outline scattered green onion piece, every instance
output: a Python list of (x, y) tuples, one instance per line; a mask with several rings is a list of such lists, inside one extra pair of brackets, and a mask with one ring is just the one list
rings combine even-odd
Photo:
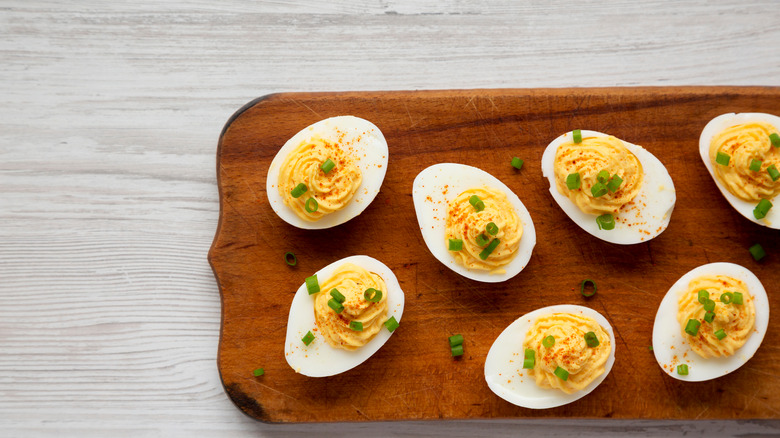
[(648, 346), (648, 350), (650, 351), (654, 351), (654, 350), (653, 346)]
[(585, 341), (589, 348), (594, 348), (598, 346), (600, 344), (596, 334), (595, 333), (591, 331), (592, 332), (587, 332), (584, 336)]
[(346, 299), (344, 295), (339, 292), (336, 288), (334, 288), (330, 291), (330, 295), (339, 303), (343, 303)]
[(709, 322), (707, 323), (712, 323), (715, 315), (713, 311), (706, 311), (704, 317), (704, 321)]
[(462, 356), (464, 354), (464, 350), (463, 345), (456, 345), (458, 346), (451, 347), (451, 353), (452, 357)]
[(478, 195), (471, 195), (469, 199), (469, 203), (474, 207), (476, 208), (476, 206), (481, 200)]
[(729, 155), (722, 152), (718, 152), (716, 156), (716, 163), (721, 165), (726, 166), (728, 165), (730, 161), (730, 157)]
[(463, 241), (460, 239), (449, 239), (449, 245), (448, 247), (449, 251), (461, 251), (463, 246)]
[[(586, 297), (590, 297), (596, 294), (597, 290), (597, 286), (595, 282), (593, 280), (589, 279), (584, 279), (586, 280), (582, 280), (580, 285), (581, 287), (581, 292), (582, 296)], [(592, 292), (587, 290), (586, 291), (588, 284), (592, 285)]]
[(766, 253), (762, 246), (759, 244), (755, 244), (749, 248), (749, 251), (755, 260), (758, 261), (762, 260), (766, 255)]
[(733, 294), (730, 292), (724, 292), (720, 297), (720, 301), (724, 304), (730, 304), (733, 300)]
[(709, 298), (709, 293), (707, 290), (703, 289), (699, 291), (698, 292), (698, 302), (704, 305)]
[(767, 169), (767, 173), (768, 172), (772, 181), (776, 181), (780, 176), (780, 171), (778, 171), (777, 167), (773, 164), (774, 165), (770, 165)]
[(531, 349), (525, 349), (524, 352), (524, 358), (527, 359), (535, 359), (535, 350)]
[(451, 336), (448, 338), (450, 346), (453, 347), (457, 346), (462, 344), (464, 340), (462, 334), (458, 334)]
[(496, 248), (500, 243), (500, 240), (496, 238), (491, 241), (489, 245), (480, 252), (479, 257), (482, 260), (486, 260), (489, 256)]
[(363, 323), (359, 321), (351, 321), (349, 325), (349, 328), (354, 331), (362, 331), (363, 329)]
[(306, 335), (302, 338), (302, 342), (307, 346), (311, 344), (311, 343), (315, 338), (314, 334), (310, 331), (308, 331)]
[(606, 183), (609, 179), (610, 175), (608, 171), (607, 170), (603, 170), (597, 173), (597, 180), (602, 183)]
[(732, 303), (736, 305), (742, 305), (743, 303), (743, 297), (742, 293), (738, 292), (733, 292), (733, 296)]
[(290, 252), (286, 252), (284, 256), (285, 262), (290, 266), (296, 266), (297, 264), (297, 259), (294, 253)]
[(780, 147), (780, 135), (777, 133), (773, 133), (769, 135), (769, 137), (771, 142), (774, 147)]
[(752, 159), (749, 168), (751, 171), (756, 172), (760, 171), (762, 165), (762, 161), (760, 160)]
[(578, 173), (572, 173), (567, 176), (566, 181), (567, 188), (570, 190), (575, 190), (580, 188), (581, 187), (581, 183), (580, 174)]
[(615, 223), (614, 216), (608, 213), (598, 216), (596, 219), (597, 224), (599, 227), (599, 229), (607, 230), (611, 230), (615, 228)]
[(329, 158), (322, 163), (320, 167), (322, 171), (326, 174), (328, 174), (335, 167), (335, 163)]
[(335, 311), (335, 313), (339, 314), (344, 310), (344, 306), (338, 301), (334, 298), (331, 298), (327, 303), (328, 306)]
[(544, 347), (549, 349), (550, 348), (555, 345), (555, 339), (551, 334), (543, 339), (542, 343)]
[(305, 203), (305, 210), (310, 213), (315, 213), (318, 209), (318, 202), (313, 197), (308, 199)]
[(706, 299), (708, 300), (703, 304), (703, 309), (704, 307), (705, 311), (713, 311), (716, 305), (715, 301), (710, 299)]
[(320, 287), (318, 283), (317, 275), (316, 274), (314, 275), (306, 278), (305, 281), (306, 286), (309, 294), (310, 295), (320, 292)]
[(515, 168), (519, 170), (521, 169), (524, 163), (525, 162), (521, 159), (517, 157), (513, 157), (511, 161), (511, 165)]
[(606, 194), (607, 194), (608, 190), (604, 184), (600, 182), (595, 183), (591, 188), (591, 192), (594, 198), (595, 197), (600, 197)]
[(480, 233), (475, 239), (477, 245), (481, 247), (487, 245), (490, 241), (488, 237), (483, 234), (485, 233)]
[(555, 375), (561, 379), (561, 380), (566, 381), (568, 380), (569, 372), (559, 366), (554, 372)]
[(581, 143), (582, 141), (582, 137), (581, 130), (577, 129), (572, 131), (573, 137), (573, 142), (576, 143)]
[(725, 331), (723, 329), (717, 330), (719, 331), (714, 332), (715, 337), (719, 340), (720, 340), (724, 339), (727, 335)]
[(253, 371), (253, 375), (256, 377), (263, 376), (264, 374), (264, 369), (262, 368), (258, 368)]
[(764, 218), (769, 211), (773, 205), (771, 202), (766, 199), (761, 199), (753, 211), (754, 216), (756, 219), (760, 219)]
[(498, 233), (499, 229), (497, 225), (493, 222), (489, 222), (486, 227), (486, 231), (491, 235), (495, 236)]
[(369, 288), (364, 291), (364, 297), (367, 301), (376, 303), (380, 301), (383, 295), (382, 291), (374, 288)]
[(531, 349), (525, 349), (524, 353), (524, 357), (523, 368), (526, 369), (533, 369), (535, 365), (535, 350)]
[(677, 374), (680, 375), (688, 375), (689, 370), (688, 369), (688, 365), (686, 364), (679, 364), (677, 368)]
[(383, 324), (390, 333), (394, 332), (399, 326), (400, 325), (393, 315), (387, 320), (383, 323)]
[(299, 183), (297, 186), (292, 189), (291, 194), (294, 198), (298, 198), (309, 189), (307, 187), (304, 183)]
[(615, 175), (614, 174), (608, 183), (607, 182), (607, 187), (609, 191), (613, 193), (617, 191), (624, 180), (616, 174)]
[(485, 209), (485, 205), (483, 201), (479, 200), (481, 201), (477, 202), (475, 206), (474, 206), (476, 211), (479, 212), (483, 211)]
[(696, 336), (698, 333), (699, 328), (701, 324), (698, 320), (694, 319), (689, 319), (687, 323), (685, 328), (685, 332), (692, 336)]

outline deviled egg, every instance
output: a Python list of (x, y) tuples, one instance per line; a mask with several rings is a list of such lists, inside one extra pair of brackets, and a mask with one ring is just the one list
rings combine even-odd
[(268, 171), (266, 189), (269, 202), (273, 210), (286, 222), (297, 227), (307, 229), (323, 229), (339, 225), (362, 213), (378, 194), (386, 173), (388, 158), (388, 145), (381, 131), (371, 122), (352, 116), (338, 116), (319, 121), (303, 129), (287, 141), (273, 159)]
[(581, 228), (590, 234), (608, 242), (619, 244), (634, 244), (648, 241), (662, 233), (669, 224), (676, 199), (674, 184), (665, 167), (656, 157), (642, 147), (600, 132), (584, 130), (577, 130), (560, 135), (548, 145), (543, 154), (541, 164), (543, 175), (549, 179), (551, 195), (564, 212)]

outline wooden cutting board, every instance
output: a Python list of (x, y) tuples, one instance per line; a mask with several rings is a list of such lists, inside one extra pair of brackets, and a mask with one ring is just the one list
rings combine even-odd
[[(774, 313), (780, 308), (777, 286), (780, 281), (780, 232), (751, 223), (734, 211), (719, 192), (698, 156), (698, 137), (708, 120), (725, 112), (763, 112), (780, 114), (780, 88), (681, 87), (675, 88), (537, 89), (400, 92), (292, 93), (263, 96), (232, 115), (220, 136), (217, 157), (220, 204), (220, 221), (209, 256), (222, 296), (222, 322), (217, 365), (227, 394), (245, 414), (265, 422), (285, 422), (532, 417), (723, 419), (780, 418), (780, 328), (772, 319), (761, 348), (747, 364), (730, 375), (703, 383), (684, 383), (663, 373), (649, 348), (656, 309), (670, 286), (687, 271), (707, 262), (728, 261), (750, 268), (765, 284)], [(668, 230), (650, 242), (631, 246), (609, 244), (590, 236), (573, 223), (553, 201), (539, 165), (545, 145), (563, 132), (580, 128), (605, 132), (645, 147), (665, 164), (677, 188), (677, 203)], [(505, 283), (485, 284), (465, 279), (439, 263), (429, 252), (418, 229), (411, 194), (413, 179), (423, 168), (442, 161), (474, 165), (496, 176), (518, 194), (534, 220), (538, 242), (528, 266), (518, 275)], [(333, 261), (359, 253), (380, 259), (396, 273), (407, 299), (401, 327), (372, 358), (352, 370), (330, 378), (309, 378), (295, 373), (284, 359), (284, 340), (290, 302), (304, 278)], [(300, 129), (319, 120), (336, 115), (355, 115), (374, 122), (386, 136), (390, 151), (388, 169), (381, 192), (363, 214), (336, 228), (316, 231), (300, 230), (282, 221), (269, 207), (265, 189), (268, 166), (280, 147)], [(514, 406), (491, 393), (484, 380), (483, 363), (493, 341), (507, 325), (528, 311), (563, 302), (592, 307), (610, 320), (616, 335), (616, 362), (610, 375), (595, 391), (576, 402), (558, 408), (536, 411)], [(456, 332), (465, 335), (465, 356), (452, 359), (447, 338)], [(598, 295), (588, 300), (579, 295), (578, 283), (586, 277), (598, 282)], [(746, 248), (759, 241), (770, 254), (761, 264), (754, 261)], [(298, 256), (297, 267), (286, 266), (282, 255), (289, 250)], [(509, 166), (513, 155), (526, 160), (521, 172)], [(251, 371), (263, 366), (265, 375), (256, 379)]]

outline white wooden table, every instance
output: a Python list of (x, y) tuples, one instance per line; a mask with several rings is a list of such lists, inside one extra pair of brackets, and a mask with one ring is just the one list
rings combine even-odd
[(778, 422), (521, 421), (481, 421), (269, 426), (246, 418), (228, 400), (217, 377), (216, 358), (220, 319), (219, 294), (206, 257), (219, 218), (214, 156), (219, 132), (231, 113), (256, 96), (279, 91), (665, 85), (780, 85), (780, 4), (775, 1), (534, 1), (396, 0), (266, 1), (44, 1), (0, 0), (0, 375), (0, 437), (33, 436), (224, 436), (395, 435), (471, 436), (533, 434), (599, 436), (709, 434), (780, 434)]

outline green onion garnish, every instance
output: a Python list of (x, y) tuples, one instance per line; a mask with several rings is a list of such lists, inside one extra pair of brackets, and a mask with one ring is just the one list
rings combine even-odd
[(615, 174), (607, 184), (607, 188), (608, 188), (610, 192), (614, 193), (618, 190), (623, 181), (623, 179), (616, 174)]
[(742, 293), (738, 292), (733, 292), (733, 294), (732, 303), (736, 305), (742, 305), (743, 303), (743, 297)]
[[(590, 297), (594, 295), (597, 291), (597, 286), (595, 282), (590, 279), (586, 279), (582, 281), (580, 285), (581, 287), (581, 294), (585, 297)], [(592, 287), (592, 291), (587, 290), (587, 287), (589, 283)]]
[(589, 348), (593, 348), (599, 346), (599, 341), (596, 334), (595, 333), (591, 331), (592, 332), (587, 332), (584, 336), (585, 341)]
[(524, 353), (524, 357), (523, 368), (526, 369), (533, 369), (535, 365), (535, 350), (531, 349), (525, 349)]
[(779, 133), (773, 133), (769, 135), (769, 137), (771, 142), (774, 147), (780, 147), (780, 135), (777, 134)]
[(758, 261), (762, 260), (766, 255), (766, 253), (763, 248), (760, 244), (755, 244), (749, 248), (749, 251), (755, 260)]
[(382, 291), (374, 288), (369, 288), (364, 291), (364, 297), (367, 301), (376, 303), (380, 301), (383, 295)]
[(310, 213), (315, 213), (318, 209), (318, 202), (313, 197), (308, 199), (305, 203), (305, 210)]
[(294, 253), (290, 252), (286, 252), (284, 256), (285, 262), (290, 266), (296, 266), (297, 264), (297, 259)]
[(314, 334), (310, 331), (308, 331), (306, 335), (302, 338), (302, 342), (306, 345), (308, 346), (315, 338)]
[(480, 233), (475, 239), (477, 245), (481, 247), (487, 245), (490, 241), (488, 237), (483, 234), (485, 233)]
[(555, 343), (555, 339), (551, 334), (543, 339), (542, 343), (545, 348), (551, 348)]
[(291, 192), (292, 197), (297, 198), (298, 198), (309, 189), (307, 187), (304, 183), (300, 183), (294, 187)]
[(772, 181), (776, 181), (780, 176), (780, 171), (778, 171), (777, 167), (773, 164), (774, 165), (770, 165), (767, 169), (767, 173), (768, 172)]
[(578, 173), (572, 173), (567, 176), (566, 181), (567, 188), (570, 190), (575, 190), (580, 188), (581, 184), (580, 174)]
[(464, 353), (463, 345), (456, 345), (458, 346), (451, 347), (451, 353), (452, 357), (462, 356)]
[(497, 225), (493, 222), (489, 222), (486, 227), (486, 231), (491, 235), (495, 236), (498, 233), (499, 229)]
[(706, 302), (709, 298), (709, 293), (707, 290), (701, 289), (703, 290), (698, 291), (698, 302), (702, 304), (706, 303)]
[(489, 257), (489, 256), (496, 248), (500, 243), (500, 240), (496, 238), (492, 240), (488, 246), (479, 254), (480, 259), (485, 260)]
[(264, 369), (262, 368), (258, 368), (253, 371), (253, 375), (256, 377), (263, 376), (264, 374)]
[(554, 374), (562, 380), (567, 381), (569, 374), (569, 372), (559, 366), (554, 372)]
[(698, 320), (694, 319), (689, 319), (687, 323), (685, 328), (685, 332), (692, 336), (696, 336), (698, 333), (699, 328), (701, 324)]
[(320, 167), (322, 171), (326, 174), (327, 174), (335, 167), (335, 163), (329, 158), (322, 163)]
[(597, 173), (597, 180), (602, 183), (606, 183), (609, 179), (610, 175), (608, 171), (607, 170), (603, 170)]
[(729, 155), (722, 152), (718, 152), (716, 156), (716, 163), (721, 165), (726, 166), (728, 165), (730, 161), (730, 157)]
[(481, 201), (477, 202), (475, 206), (474, 206), (476, 211), (479, 212), (483, 211), (485, 209), (485, 205), (483, 201), (479, 200)]
[(481, 200), (478, 195), (472, 195), (469, 199), (469, 203), (475, 208), (477, 208), (477, 204), (482, 201)]
[(591, 192), (594, 198), (595, 197), (599, 197), (604, 195), (607, 194), (608, 190), (604, 184), (600, 182), (595, 183), (591, 188)]
[(773, 205), (771, 202), (766, 199), (761, 199), (753, 211), (754, 216), (756, 219), (760, 219), (764, 218)]
[(450, 346), (453, 347), (457, 346), (462, 344), (464, 340), (462, 334), (458, 334), (451, 336), (448, 338)]
[(316, 274), (307, 278), (306, 277), (305, 282), (309, 295), (320, 292), (320, 287), (318, 283), (317, 275)]
[(760, 171), (762, 165), (762, 161), (760, 160), (752, 159), (749, 168), (751, 171), (756, 172)]
[(708, 298), (704, 304), (703, 305), (703, 309), (704, 307), (705, 311), (713, 311), (715, 307), (716, 304), (714, 300), (709, 299)]
[(344, 306), (338, 301), (334, 298), (330, 298), (332, 299), (328, 300), (327, 305), (332, 309), (338, 314), (339, 314), (344, 310)]
[(730, 304), (733, 300), (733, 294), (730, 292), (724, 292), (720, 297), (720, 301), (725, 304)]
[(654, 350), (653, 346), (648, 346), (648, 350), (650, 351), (654, 351)]
[(720, 340), (724, 339), (727, 335), (725, 331), (723, 329), (717, 330), (719, 331), (714, 332), (715, 337), (719, 340)]
[(704, 320), (709, 323), (712, 323), (715, 315), (713, 311), (707, 311), (704, 316)]
[(330, 295), (339, 303), (343, 303), (346, 299), (344, 295), (339, 292), (336, 288), (334, 288), (330, 291)]
[(363, 323), (359, 321), (351, 321), (349, 325), (349, 328), (354, 331), (362, 331), (363, 329)]
[(682, 365), (678, 365), (677, 370), (678, 375), (688, 375), (688, 365), (686, 364), (680, 364)]
[(387, 320), (383, 323), (383, 324), (389, 332), (393, 332), (399, 327), (399, 323), (398, 322), (393, 315)]
[(572, 131), (573, 137), (573, 142), (576, 143), (581, 143), (582, 141), (582, 137), (581, 130), (577, 129)]
[(511, 165), (515, 168), (519, 170), (521, 169), (524, 163), (524, 161), (517, 157), (513, 157), (511, 161)]
[(463, 246), (463, 241), (460, 239), (449, 239), (449, 245), (448, 247), (449, 251), (461, 251)]
[(615, 223), (614, 216), (608, 213), (598, 216), (596, 220), (599, 229), (607, 230), (611, 230), (615, 228)]

